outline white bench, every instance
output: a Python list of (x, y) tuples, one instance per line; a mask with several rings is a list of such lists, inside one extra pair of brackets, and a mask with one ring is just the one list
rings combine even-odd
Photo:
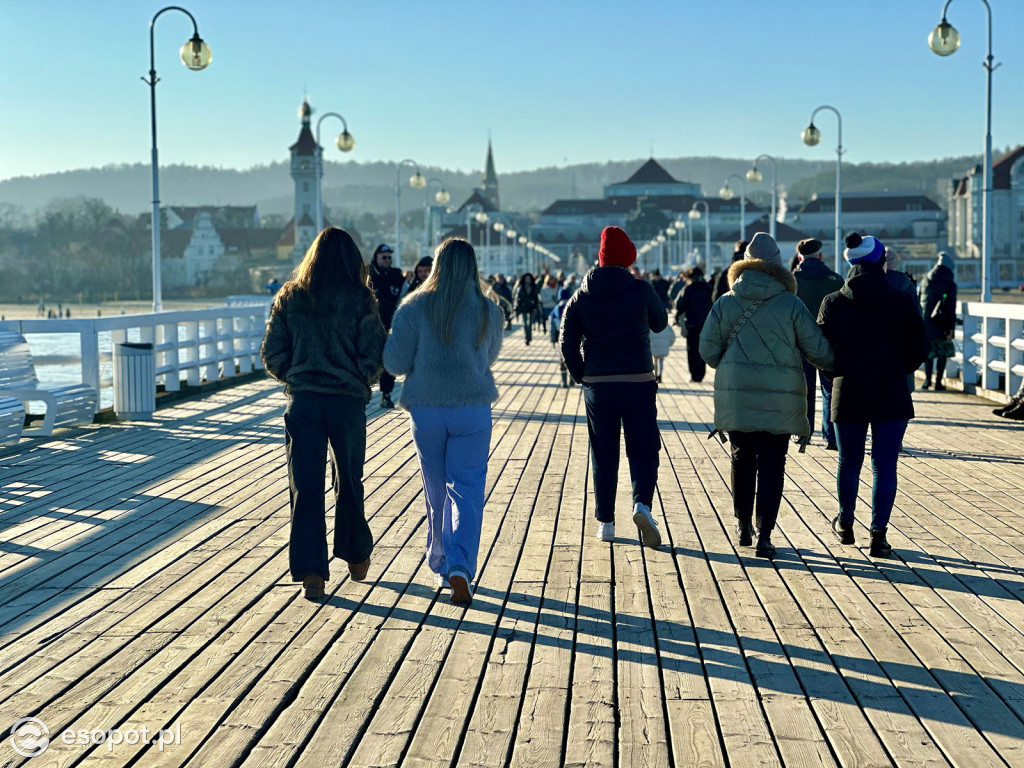
[[(54, 385), (39, 384), (28, 345), (21, 333), (10, 331), (0, 331), (0, 444), (5, 441), (14, 442), (21, 436), (50, 436), (55, 427), (67, 427), (92, 422), (96, 410), (97, 392), (86, 384)], [(46, 409), (42, 426), (31, 430), (22, 429), (26, 407), (29, 402), (44, 402)]]

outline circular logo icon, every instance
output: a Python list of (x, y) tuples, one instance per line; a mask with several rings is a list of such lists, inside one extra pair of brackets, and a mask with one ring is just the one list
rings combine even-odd
[(31, 716), (18, 719), (11, 728), (10, 744), (19, 755), (27, 757), (35, 757), (44, 753), (50, 744), (48, 727), (40, 720)]

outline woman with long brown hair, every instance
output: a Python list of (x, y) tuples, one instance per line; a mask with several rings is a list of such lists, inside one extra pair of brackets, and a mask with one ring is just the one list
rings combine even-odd
[(470, 604), (480, 539), (491, 428), (491, 404), (499, 396), (490, 369), (499, 355), (503, 334), (503, 316), (497, 304), (483, 295), (474, 248), (463, 239), (448, 239), (437, 248), (430, 275), (414, 294), (407, 296), (393, 318), (392, 331), (384, 351), (384, 363), (390, 374), (406, 376), (398, 404), (410, 412), (411, 432), (419, 460), (427, 507), (427, 561), (438, 585), (450, 584), (453, 603)]
[(347, 562), (352, 580), (363, 581), (369, 567), (374, 538), (365, 519), (362, 478), (366, 440), (365, 407), (382, 369), (382, 353), (387, 334), (380, 318), (376, 300), (368, 285), (368, 269), (357, 246), (347, 231), (329, 226), (316, 237), (291, 278), (276, 295), (261, 352), (267, 373), (285, 384), (289, 401), (284, 415), (290, 489), (291, 519), (289, 558), (292, 580), (303, 583), (307, 599), (322, 598), (329, 575), (326, 533), (324, 480), (328, 447), (333, 458), (335, 507), (334, 556)]

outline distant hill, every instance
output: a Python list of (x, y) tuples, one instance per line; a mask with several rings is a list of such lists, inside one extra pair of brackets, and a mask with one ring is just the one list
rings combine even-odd
[[(292, 210), (292, 184), (285, 161), (244, 170), (176, 165), (161, 168), (161, 197), (164, 204), (257, 204), (262, 214), (290, 214)], [(133, 164), (76, 170), (33, 177), (19, 177), (0, 182), (0, 202), (17, 206), (29, 214), (46, 207), (52, 199), (83, 195), (102, 199), (124, 213), (143, 213), (150, 205), (150, 173), (148, 164)], [(604, 185), (625, 180), (645, 161), (641, 159), (545, 168), (506, 174), (498, 167), (502, 208), (509, 210), (528, 211), (544, 209), (556, 199), (571, 197), (600, 197)], [(923, 192), (944, 206), (949, 179), (978, 163), (981, 158), (963, 157), (923, 162), (896, 164), (844, 164), (844, 190), (851, 191)], [(326, 162), (324, 174), (324, 205), (354, 216), (366, 212), (384, 214), (393, 210), (395, 169), (392, 163)], [(658, 160), (676, 178), (701, 184), (706, 194), (715, 195), (729, 173), (746, 173), (750, 160), (713, 157), (684, 157)], [(779, 181), (789, 192), (791, 203), (817, 192), (831, 192), (834, 185), (834, 160), (830, 157), (816, 161), (780, 159)], [(466, 173), (425, 166), (424, 175), (441, 179), (452, 196), (451, 204), (459, 205), (480, 182), (481, 172)], [(771, 167), (762, 164), (765, 180), (757, 185), (748, 185), (748, 193), (756, 200), (767, 201)], [(425, 203), (424, 191), (403, 189), (403, 210)]]

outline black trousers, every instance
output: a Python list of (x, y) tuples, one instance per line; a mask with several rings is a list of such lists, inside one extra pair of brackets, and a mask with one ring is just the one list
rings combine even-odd
[(728, 435), (731, 447), (731, 478), (734, 500), (734, 515), (740, 522), (747, 523), (752, 521), (756, 504), (757, 526), (763, 536), (769, 535), (776, 525), (783, 490), (785, 465), (790, 436), (763, 432), (742, 432), (729, 430)]
[(284, 414), (290, 490), (291, 524), (289, 547), (289, 562), (292, 579), (298, 581), (311, 574), (329, 578), (325, 501), (325, 475), (329, 448), (335, 469), (334, 486), (335, 505), (334, 556), (350, 563), (360, 563), (369, 557), (373, 547), (373, 536), (365, 519), (362, 476), (365, 457), (366, 435), (365, 404), (359, 398), (299, 391), (293, 393)]
[(691, 378), (694, 382), (701, 382), (705, 376), (706, 372), (706, 364), (699, 352), (699, 347), (701, 328), (696, 328), (686, 327), (686, 339), (688, 367)]
[(380, 391), (382, 395), (390, 395), (393, 391), (396, 379), (389, 373), (385, 370), (383, 370), (380, 376), (379, 383)]
[(656, 398), (657, 386), (654, 381), (644, 382), (601, 382), (584, 384), (584, 393), (587, 417), (595, 498), (595, 515), (600, 522), (613, 522), (617, 487), (620, 449), (620, 431), (624, 433), (626, 453), (631, 476), (633, 502), (651, 506), (655, 489), (661, 444), (657, 420)]

